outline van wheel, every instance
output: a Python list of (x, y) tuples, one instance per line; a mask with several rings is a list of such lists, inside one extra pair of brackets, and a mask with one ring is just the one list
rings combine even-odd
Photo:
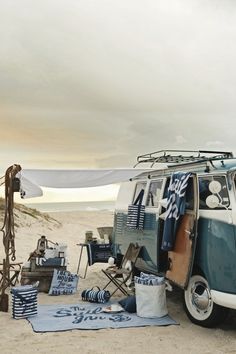
[(221, 323), (225, 319), (228, 312), (228, 309), (218, 305), (213, 302), (211, 295), (209, 286), (207, 280), (203, 276), (199, 275), (193, 275), (190, 279), (187, 289), (184, 292), (184, 308), (187, 315), (192, 322), (198, 325), (211, 328)]

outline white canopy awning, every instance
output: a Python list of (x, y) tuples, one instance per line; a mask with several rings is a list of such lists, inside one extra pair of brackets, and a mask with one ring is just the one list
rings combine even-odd
[(41, 187), (58, 188), (84, 188), (100, 186), (123, 182), (135, 177), (145, 172), (150, 171), (150, 169), (139, 169), (135, 168), (129, 169), (106, 169), (74, 170), (57, 170), (35, 169), (22, 169), (16, 176), (20, 178), (21, 186), (21, 198), (30, 198), (43, 195)]

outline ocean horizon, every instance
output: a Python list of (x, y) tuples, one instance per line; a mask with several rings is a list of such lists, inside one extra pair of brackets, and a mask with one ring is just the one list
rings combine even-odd
[(42, 212), (73, 211), (114, 211), (115, 207), (115, 201), (91, 201), (87, 202), (59, 202), (37, 203), (24, 203), (24, 205), (31, 208), (36, 209)]

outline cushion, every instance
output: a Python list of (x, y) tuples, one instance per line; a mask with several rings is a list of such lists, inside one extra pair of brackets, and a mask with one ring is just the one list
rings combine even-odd
[(134, 294), (133, 296), (129, 296), (123, 299), (118, 302), (123, 308), (126, 311), (130, 313), (136, 313), (136, 298)]

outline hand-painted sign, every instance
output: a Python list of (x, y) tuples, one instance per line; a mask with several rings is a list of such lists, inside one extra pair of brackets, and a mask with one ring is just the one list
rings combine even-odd
[(73, 294), (76, 292), (78, 283), (78, 275), (70, 273), (71, 272), (60, 270), (54, 269), (53, 277), (50, 288), (49, 293), (49, 295), (68, 295)]

